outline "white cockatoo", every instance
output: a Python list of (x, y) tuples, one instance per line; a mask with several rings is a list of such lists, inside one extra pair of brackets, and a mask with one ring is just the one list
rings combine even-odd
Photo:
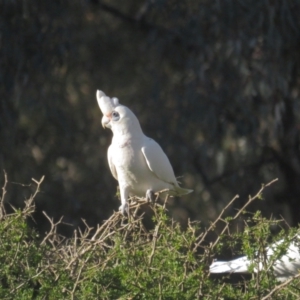
[(178, 183), (175, 177), (174, 172), (167, 156), (157, 142), (150, 138), (144, 135), (139, 122), (137, 118), (129, 108), (120, 104), (118, 99), (106, 96), (104, 92), (98, 90), (96, 94), (99, 107), (103, 114), (102, 125), (112, 130), (113, 134), (112, 142), (108, 149), (108, 163), (113, 176), (119, 183), (121, 202), (120, 210), (122, 214), (128, 213), (128, 207), (127, 200), (129, 196), (146, 196), (146, 200), (152, 200), (156, 192), (167, 189), (169, 195), (180, 196), (190, 193), (193, 190), (181, 188)]
[(250, 274), (249, 268), (252, 264), (254, 267), (253, 272), (264, 269), (264, 261), (266, 261), (266, 264), (269, 268), (269, 263), (277, 280), (282, 282), (299, 273), (300, 269), (300, 238), (297, 234), (293, 239), (287, 246), (286, 251), (282, 253), (282, 249), (284, 245), (284, 240), (280, 240), (272, 245), (266, 249), (265, 253), (261, 258), (257, 265), (255, 260), (250, 260), (245, 256), (229, 261), (214, 261), (210, 266), (209, 270), (211, 274), (224, 273), (233, 273)]

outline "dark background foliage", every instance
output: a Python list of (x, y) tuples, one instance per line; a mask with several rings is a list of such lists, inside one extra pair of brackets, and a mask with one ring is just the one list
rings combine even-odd
[[(194, 193), (184, 198), (171, 200), (169, 205), (170, 213), (184, 224), (188, 218), (205, 222), (214, 219), (229, 200), (238, 193), (240, 206), (265, 182), (277, 177), (279, 181), (252, 210), (260, 209), (266, 217), (284, 217), (292, 226), (300, 221), (298, 208), (300, 199), (299, 107), (300, 77), (300, 0), (239, 1), (227, 0), (218, 1), (162, 0), (131, 1), (69, 0), (60, 1), (4, 0), (0, 2), (0, 170), (5, 169), (9, 177), (8, 198), (15, 206), (21, 206), (26, 195), (18, 193), (18, 183), (29, 183), (31, 178), (46, 177), (37, 201), (36, 224), (43, 231), (47, 223), (40, 212), (44, 210), (55, 218), (65, 215), (65, 222), (78, 226), (83, 218), (94, 225), (111, 215), (119, 206), (119, 201), (115, 195), (117, 185), (107, 166), (106, 151), (111, 139), (111, 132), (101, 129), (101, 113), (97, 105), (95, 95), (96, 89), (101, 89), (110, 96), (116, 96), (136, 113), (145, 133), (159, 142), (169, 157), (177, 176), (184, 175), (181, 179), (183, 186), (194, 189)], [(66, 233), (73, 228), (66, 227)]]

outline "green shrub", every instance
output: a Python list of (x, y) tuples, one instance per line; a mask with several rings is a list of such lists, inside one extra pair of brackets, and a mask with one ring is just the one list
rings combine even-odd
[[(299, 299), (299, 280), (295, 279), (282, 284), (278, 283), (272, 274), (270, 262), (259, 261), (266, 264), (266, 268), (247, 281), (243, 280), (236, 284), (224, 282), (224, 278), (214, 279), (208, 272), (209, 263), (225, 249), (237, 250), (253, 259), (253, 268), (255, 268), (257, 253), (263, 253), (266, 246), (272, 241), (283, 237), (286, 241), (274, 255), (274, 259), (283, 254), (291, 237), (296, 233), (293, 229), (287, 234), (283, 231), (272, 239), (269, 225), (275, 221), (263, 218), (259, 212), (253, 215), (247, 214), (246, 209), (249, 204), (261, 197), (264, 187), (253, 197), (232, 217), (223, 220), (223, 215), (226, 209), (233, 204), (236, 198), (231, 201), (218, 218), (208, 229), (201, 228), (201, 223), (189, 223), (185, 231), (176, 222), (166, 215), (165, 205), (153, 204), (154, 220), (154, 230), (146, 230), (138, 213), (141, 206), (148, 205), (145, 201), (134, 199), (131, 204), (130, 218), (123, 218), (119, 213), (115, 213), (95, 230), (87, 225), (84, 232), (77, 230), (71, 239), (67, 239), (57, 234), (57, 227), (62, 221), (55, 222), (45, 214), (51, 225), (50, 231), (42, 238), (27, 224), (27, 220), (34, 211), (34, 199), (43, 180), (37, 183), (36, 192), (26, 201), (24, 209), (15, 209), (14, 213), (8, 214), (4, 210), (5, 188), (1, 199), (0, 242), (0, 299), (7, 299), (281, 299)], [(243, 232), (232, 232), (232, 226), (242, 215), (245, 219)], [(212, 235), (218, 233), (217, 238), (211, 243)]]

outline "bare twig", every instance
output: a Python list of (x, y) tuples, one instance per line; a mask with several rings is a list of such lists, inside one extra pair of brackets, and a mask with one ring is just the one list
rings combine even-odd
[(149, 267), (151, 266), (152, 260), (155, 252), (157, 239), (158, 239), (158, 233), (161, 223), (160, 221), (156, 226), (155, 229), (153, 236), (152, 246), (152, 250), (150, 255), (149, 258)]
[(6, 193), (7, 193), (6, 189), (8, 181), (7, 176), (7, 174), (4, 169), (3, 171), (4, 173), (4, 184), (2, 188), (2, 195), (0, 201), (0, 221), (6, 214), (4, 203)]
[(196, 243), (194, 248), (193, 251), (195, 252), (196, 250), (203, 241), (207, 235), (216, 225), (221, 219), (226, 210), (235, 202), (235, 200), (239, 198), (239, 195), (236, 195), (225, 207), (221, 212), (217, 218), (209, 227), (205, 232), (204, 234), (200, 234), (201, 239)]
[[(195, 245), (193, 251), (195, 252), (199, 246), (200, 245), (201, 245), (208, 234), (211, 231), (215, 228), (216, 224), (220, 221), (225, 222), (225, 225), (218, 236), (218, 237), (215, 242), (211, 245), (210, 249), (213, 249), (219, 241), (222, 235), (229, 227), (229, 222), (223, 219), (222, 218), (225, 212), (235, 201), (240, 196), (236, 195), (225, 207), (221, 212), (217, 218), (209, 227), (205, 232), (205, 233), (200, 234), (198, 238), (198, 242)], [(261, 189), (257, 192), (257, 194), (252, 197), (249, 196), (249, 199), (244, 205), (241, 209), (239, 209), (232, 219), (232, 220), (236, 220), (245, 210), (254, 200), (258, 199), (265, 188), (270, 186), (272, 184), (278, 180), (279, 179), (275, 179), (266, 184), (262, 185)]]
[(15, 288), (10, 291), (10, 294), (14, 294), (16, 291), (29, 282), (33, 279), (37, 277), (48, 269), (49, 266), (47, 266), (40, 271), (26, 280), (20, 284)]
[(40, 187), (45, 177), (46, 176), (42, 176), (40, 180), (41, 181), (38, 181), (33, 178), (32, 177), (32, 181), (36, 183), (37, 185), (37, 186), (33, 195), (31, 195), (29, 199), (25, 201), (25, 204), (26, 206), (24, 211), (26, 212), (28, 208), (29, 209), (31, 207), (34, 200), (36, 196), (40, 190)]
[[(241, 209), (239, 209), (235, 216), (231, 219), (234, 220), (236, 220), (245, 210), (253, 201), (259, 198), (264, 189), (272, 184), (277, 181), (279, 180), (277, 179), (275, 179), (270, 182), (264, 185), (263, 184), (260, 190), (259, 190), (255, 196), (251, 197), (249, 195), (249, 199)], [(213, 248), (215, 247), (219, 240), (222, 234), (228, 229), (229, 225), (229, 224), (227, 221), (225, 226), (219, 235), (217, 239), (214, 243), (212, 247)], [(223, 221), (225, 222), (224, 219)]]
[(296, 275), (287, 280), (281, 284), (277, 285), (270, 293), (261, 299), (262, 300), (272, 299), (270, 297), (276, 292), (279, 290), (280, 290), (286, 286), (295, 279), (300, 277), (300, 273)]
[[(41, 243), (41, 245), (45, 244), (48, 241), (52, 241), (54, 240), (49, 238), (52, 237), (56, 235), (57, 233), (57, 226), (62, 223), (63, 216), (60, 218), (58, 222), (54, 223), (53, 219), (52, 219), (47, 215), (45, 211), (42, 212), (49, 221), (51, 226), (50, 230)], [(52, 242), (52, 246), (54, 243)]]

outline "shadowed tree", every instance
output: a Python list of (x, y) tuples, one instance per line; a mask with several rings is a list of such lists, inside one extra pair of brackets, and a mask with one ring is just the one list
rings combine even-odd
[[(112, 96), (116, 96), (136, 113), (146, 134), (157, 140), (169, 157), (176, 174), (182, 174), (184, 185), (195, 190), (188, 198), (170, 200), (170, 212), (184, 223), (188, 217), (205, 221), (215, 217), (234, 194), (240, 193), (240, 205), (264, 182), (279, 176), (279, 183), (266, 194), (266, 199), (252, 208), (261, 209), (265, 215), (284, 216), (291, 225), (300, 221), (295, 207), (300, 196), (299, 117), (300, 1), (225, 1), (125, 1), (54, 1), (43, 3), (36, 1), (6, 1), (0, 3), (1, 46), (0, 51), (0, 128), (1, 132), (0, 167), (6, 170), (12, 182), (28, 182), (31, 177), (47, 175), (38, 202), (38, 210), (45, 210), (54, 217), (64, 215), (66, 221), (76, 226), (82, 217), (94, 224), (108, 217), (119, 205), (115, 192), (116, 183), (110, 174), (106, 160), (106, 151), (112, 136), (101, 129), (101, 114), (97, 107), (95, 93), (97, 87)], [(18, 205), (24, 201), (11, 191), (9, 200)]]

